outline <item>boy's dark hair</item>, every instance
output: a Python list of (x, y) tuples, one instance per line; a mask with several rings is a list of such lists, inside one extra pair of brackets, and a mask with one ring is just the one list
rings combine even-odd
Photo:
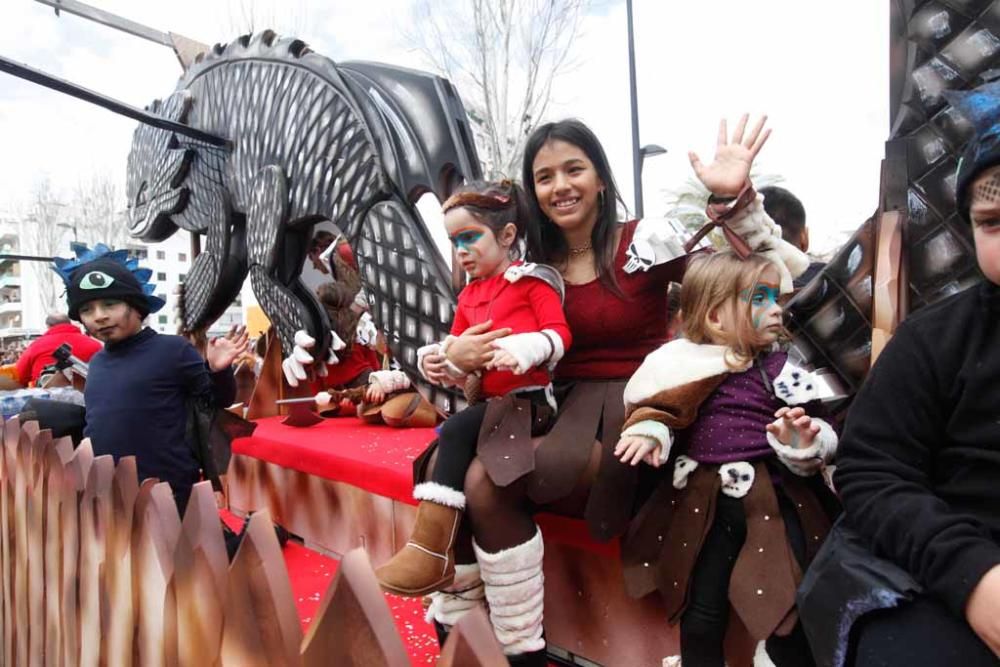
[(531, 226), (539, 236), (539, 244), (535, 253), (529, 242), (529, 259), (550, 264), (558, 264), (568, 259), (569, 248), (564, 236), (556, 225), (544, 215), (539, 206), (534, 186), (533, 165), (537, 154), (547, 142), (555, 140), (564, 141), (581, 149), (593, 165), (605, 188), (597, 218), (591, 237), (598, 278), (603, 285), (619, 297), (623, 295), (615, 277), (615, 258), (617, 251), (615, 236), (618, 225), (617, 205), (621, 200), (605, 151), (594, 133), (582, 121), (575, 119), (566, 119), (541, 125), (534, 130), (526, 142), (522, 164), (522, 177), (531, 217)]
[(457, 208), (464, 208), (480, 222), (488, 227), (497, 235), (507, 224), (512, 223), (516, 226), (516, 239), (524, 239), (530, 251), (533, 240), (528, 238), (529, 226), (526, 221), (526, 200), (523, 189), (512, 181), (505, 180), (499, 182), (475, 181), (459, 186), (443, 205), (444, 212)]
[(760, 189), (759, 193), (764, 197), (764, 208), (767, 213), (782, 229), (782, 236), (785, 241), (797, 245), (806, 226), (806, 215), (805, 210), (800, 200), (788, 190), (777, 186), (768, 186)]

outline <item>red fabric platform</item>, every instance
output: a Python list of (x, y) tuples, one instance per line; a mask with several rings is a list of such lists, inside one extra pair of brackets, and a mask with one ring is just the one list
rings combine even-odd
[(432, 428), (397, 429), (381, 425), (369, 425), (354, 417), (324, 419), (321, 423), (305, 428), (290, 427), (281, 423), (284, 417), (274, 417), (257, 420), (257, 428), (252, 436), (233, 440), (232, 453), (244, 455), (334, 481), (344, 482), (382, 496), (415, 504), (412, 498), (412, 462), (437, 435)]
[[(412, 497), (412, 463), (436, 436), (435, 430), (430, 428), (397, 429), (383, 425), (366, 424), (356, 417), (331, 418), (310, 427), (298, 428), (282, 424), (283, 416), (256, 420), (257, 428), (252, 436), (233, 440), (232, 452), (331, 480), (347, 483), (375, 494), (416, 505)], [(581, 520), (546, 514), (537, 517), (546, 538), (610, 557), (619, 557), (618, 540), (600, 544), (590, 538), (586, 527)]]

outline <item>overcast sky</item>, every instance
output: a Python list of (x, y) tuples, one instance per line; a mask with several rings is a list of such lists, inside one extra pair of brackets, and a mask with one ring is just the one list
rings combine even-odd
[[(648, 159), (644, 174), (646, 215), (664, 212), (664, 189), (680, 184), (690, 173), (686, 153), (691, 148), (710, 158), (719, 116), (735, 119), (743, 111), (769, 114), (774, 134), (758, 160), (762, 172), (780, 174), (805, 203), (815, 245), (828, 246), (839, 230), (854, 230), (877, 206), (879, 166), (888, 130), (888, 2), (876, 0), (841, 0), (833, 4), (788, 0), (638, 0), (634, 1), (641, 141), (666, 146), (668, 155)], [(411, 0), (291, 0), (242, 3), (236, 0), (91, 0), (91, 4), (163, 31), (175, 32), (207, 43), (228, 41), (247, 25), (240, 7), (254, 5), (258, 15), (282, 33), (296, 32), (318, 52), (337, 60), (364, 59), (415, 67), (417, 56), (403, 40)], [(0, 73), (0, 211), (17, 211), (39, 179), (47, 176), (66, 197), (78, 181), (96, 171), (108, 173), (122, 183), (134, 121)], [(70, 15), (54, 16), (53, 10), (32, 0), (4, 0), (0, 5), (0, 53), (140, 107), (171, 93), (182, 70), (169, 49)], [(590, 124), (604, 143), (627, 204), (633, 204), (625, 1), (602, 0), (593, 6), (574, 49), (574, 68), (557, 81), (548, 120), (575, 115)]]

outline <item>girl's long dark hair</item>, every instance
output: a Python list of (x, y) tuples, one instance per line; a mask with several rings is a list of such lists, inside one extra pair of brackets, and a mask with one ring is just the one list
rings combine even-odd
[(546, 143), (553, 140), (564, 141), (581, 149), (592, 163), (605, 188), (603, 196), (599, 198), (599, 212), (591, 236), (596, 273), (601, 283), (619, 298), (624, 298), (615, 276), (615, 259), (617, 252), (615, 237), (618, 224), (617, 203), (623, 203), (603, 147), (592, 131), (582, 122), (576, 119), (566, 119), (544, 124), (535, 129), (526, 142), (522, 166), (522, 175), (529, 217), (528, 260), (558, 265), (568, 261), (569, 247), (560, 229), (542, 211), (538, 203), (534, 184), (533, 167), (535, 157)]

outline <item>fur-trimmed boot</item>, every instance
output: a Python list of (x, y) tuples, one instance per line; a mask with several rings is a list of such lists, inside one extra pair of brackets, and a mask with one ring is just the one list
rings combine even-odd
[(448, 586), (452, 583), (455, 574), (454, 555), (454, 543), (465, 506), (465, 496), (462, 492), (434, 482), (425, 482), (414, 486), (414, 498), (421, 501), (418, 507), (416, 521), (410, 537), (404, 548), (385, 564), (374, 571), (383, 590), (402, 596), (420, 597)]
[(477, 607), (485, 607), (485, 593), (478, 563), (471, 564), (456, 564), (453, 583), (443, 590), (431, 593), (425, 615), (425, 621), (433, 624), (442, 648), (452, 627), (466, 612)]
[(536, 529), (535, 535), (526, 542), (496, 553), (485, 552), (474, 542), (474, 548), (480, 567), (494, 632), (511, 664), (536, 665), (545, 665), (545, 642), (543, 635), (544, 576), (542, 568), (544, 551), (541, 532)]

